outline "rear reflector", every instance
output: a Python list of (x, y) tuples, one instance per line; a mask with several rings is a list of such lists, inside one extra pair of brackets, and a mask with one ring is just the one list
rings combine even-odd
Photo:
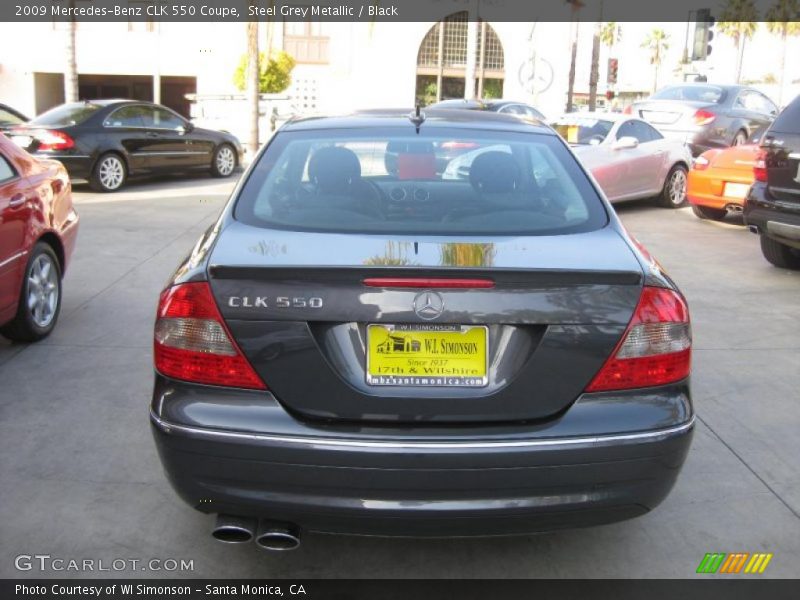
[(682, 380), (690, 374), (691, 352), (691, 333), (688, 308), (682, 297), (676, 291), (655, 287), (644, 287), (632, 319), (621, 341), (615, 349), (613, 355), (600, 370), (586, 389), (587, 393), (658, 386)]
[(460, 279), (438, 278), (387, 278), (368, 278), (363, 280), (364, 285), (370, 287), (399, 288), (440, 288), (463, 289), (485, 289), (494, 287), (494, 281), (489, 279)]
[(155, 368), (163, 375), (177, 379), (210, 385), (265, 390), (266, 386), (237, 347), (225, 325), (207, 282), (197, 282), (177, 285), (166, 290), (161, 295), (155, 328), (154, 345)]

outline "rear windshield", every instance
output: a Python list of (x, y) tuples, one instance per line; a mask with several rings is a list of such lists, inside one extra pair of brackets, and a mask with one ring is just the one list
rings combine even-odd
[(24, 120), (20, 118), (15, 114), (1, 107), (0, 108), (0, 126), (16, 125), (24, 122)]
[(775, 120), (771, 128), (771, 132), (790, 133), (800, 133), (800, 96), (798, 96), (782, 110)]
[(689, 86), (675, 86), (664, 88), (651, 96), (652, 99), (671, 100), (697, 101), (711, 103), (721, 103), (725, 98), (725, 91), (721, 88), (714, 86), (691, 85)]
[(596, 145), (603, 142), (613, 127), (613, 122), (606, 120), (576, 115), (566, 115), (553, 123), (553, 127), (569, 144), (592, 145)]
[(83, 102), (60, 105), (47, 111), (30, 121), (30, 125), (38, 126), (59, 127), (73, 126), (81, 123), (90, 117), (93, 113), (101, 108), (101, 105)]
[(244, 185), (235, 208), (234, 218), (256, 226), (308, 231), (447, 235), (544, 234), (583, 232), (601, 228), (607, 221), (605, 208), (583, 171), (560, 139), (553, 135), (496, 132), (477, 133), (423, 127), (419, 135), (405, 129), (379, 130), (279, 132)]

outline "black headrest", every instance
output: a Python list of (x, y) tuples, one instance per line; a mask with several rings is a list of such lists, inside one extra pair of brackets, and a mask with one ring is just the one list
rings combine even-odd
[(352, 183), (361, 177), (361, 166), (357, 156), (353, 151), (342, 147), (324, 147), (317, 150), (312, 156), (309, 162), (308, 171), (310, 180), (315, 183), (320, 191), (332, 193), (344, 191)]
[(487, 193), (505, 193), (512, 192), (520, 186), (521, 172), (517, 162), (511, 154), (499, 151), (490, 151), (478, 155), (471, 164), (469, 172), (470, 183), (477, 191)]

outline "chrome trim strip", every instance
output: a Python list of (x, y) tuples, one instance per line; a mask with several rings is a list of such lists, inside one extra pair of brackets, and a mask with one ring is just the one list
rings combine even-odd
[(777, 191), (781, 193), (787, 193), (796, 195), (800, 194), (800, 190), (791, 188), (780, 187), (774, 186), (769, 186), (769, 189)]
[(32, 154), (38, 158), (58, 159), (79, 158), (90, 158), (90, 156), (81, 154), (67, 155), (63, 155), (49, 154), (44, 151), (37, 151)]
[(11, 256), (5, 260), (1, 262), (0, 263), (0, 268), (1, 268), (20, 258), (25, 256), (29, 252), (25, 251), (21, 251), (16, 254)]
[(655, 441), (690, 430), (695, 425), (695, 416), (685, 423), (670, 428), (638, 433), (604, 435), (588, 437), (560, 438), (531, 440), (474, 442), (470, 441), (458, 442), (405, 442), (382, 440), (355, 440), (309, 437), (288, 436), (216, 430), (175, 424), (163, 420), (151, 410), (150, 415), (152, 421), (165, 433), (183, 433), (205, 438), (225, 441), (225, 439), (234, 440), (264, 441), (305, 446), (327, 446), (369, 448), (446, 450), (542, 447), (557, 447), (587, 445), (603, 445), (617, 442), (638, 441)]
[(164, 151), (160, 152), (156, 151), (157, 152), (146, 152), (132, 153), (132, 156), (155, 156), (164, 155), (162, 156), (171, 155), (183, 156), (192, 155), (210, 155), (210, 152), (200, 151), (195, 152), (183, 151), (174, 151), (168, 152)]

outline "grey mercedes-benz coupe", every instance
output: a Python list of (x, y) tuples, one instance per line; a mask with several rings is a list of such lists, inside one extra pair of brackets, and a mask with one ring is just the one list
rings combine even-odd
[[(254, 541), (264, 549), (296, 548), (303, 530), (355, 534), (415, 536), (507, 535), (617, 521), (644, 514), (660, 503), (672, 488), (688, 450), (695, 420), (689, 390), (691, 335), (686, 299), (646, 251), (628, 235), (599, 188), (555, 131), (540, 123), (496, 114), (431, 109), (425, 113), (378, 112), (292, 121), (283, 126), (246, 172), (215, 225), (202, 236), (161, 295), (155, 326), (155, 382), (150, 419), (165, 473), (180, 496), (197, 510), (218, 515), (213, 536), (228, 543)], [(435, 152), (454, 144), (490, 148), (462, 167), (467, 177), (443, 180)]]

